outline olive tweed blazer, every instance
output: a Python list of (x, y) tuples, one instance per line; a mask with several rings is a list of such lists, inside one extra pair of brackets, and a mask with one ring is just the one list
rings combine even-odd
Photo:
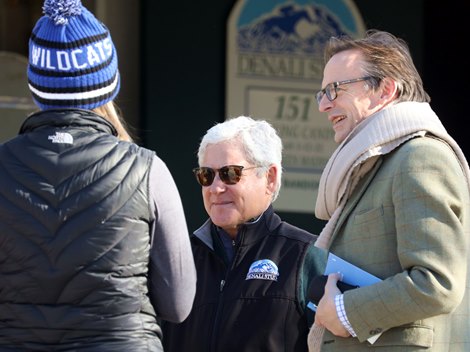
[[(390, 153), (380, 158), (373, 168), (358, 184), (345, 206), (332, 235), (331, 252), (383, 279), (382, 283), (345, 292), (344, 299), (347, 316), (356, 333), (358, 338), (339, 338), (326, 331), (323, 340), (322, 351), (440, 351), (462, 352), (470, 350), (469, 246), (470, 230), (470, 196), (463, 171), (450, 147), (442, 140), (428, 136), (411, 139)], [(372, 345), (365, 340), (380, 332), (382, 336)]]

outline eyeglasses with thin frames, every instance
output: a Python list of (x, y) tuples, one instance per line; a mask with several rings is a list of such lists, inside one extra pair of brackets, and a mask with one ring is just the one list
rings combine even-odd
[(325, 88), (316, 93), (316, 100), (319, 105), (324, 95), (326, 95), (329, 101), (332, 101), (336, 99), (339, 86), (358, 82), (364, 81), (375, 78), (371, 76), (368, 76), (364, 77), (353, 79), (335, 82), (334, 82), (327, 84)]
[(213, 182), (217, 172), (222, 182), (228, 185), (233, 185), (239, 182), (243, 176), (242, 171), (252, 169), (258, 168), (261, 166), (246, 167), (239, 165), (227, 165), (218, 169), (214, 169), (209, 167), (197, 167), (192, 170), (196, 177), (196, 179), (200, 185), (205, 187), (210, 186)]

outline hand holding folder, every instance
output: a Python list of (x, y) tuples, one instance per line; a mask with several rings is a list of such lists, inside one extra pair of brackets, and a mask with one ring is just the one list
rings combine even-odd
[[(327, 280), (328, 274), (335, 273), (342, 273), (342, 280), (337, 282), (337, 285), (341, 292), (356, 288), (363, 286), (367, 286), (381, 281), (381, 279), (350, 263), (332, 253), (329, 253), (328, 258), (327, 265), (325, 269), (324, 275), (315, 277), (309, 286), (307, 299), (311, 301), (306, 306), (316, 312), (317, 305), (324, 293), (324, 288)], [(380, 337), (381, 333), (368, 338), (368, 341), (372, 344)]]

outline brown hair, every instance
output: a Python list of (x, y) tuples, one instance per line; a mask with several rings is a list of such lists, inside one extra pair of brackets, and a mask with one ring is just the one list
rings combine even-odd
[(361, 52), (366, 62), (365, 75), (375, 77), (379, 82), (386, 77), (393, 79), (397, 85), (397, 102), (404, 101), (430, 102), (430, 98), (424, 89), (422, 80), (413, 62), (407, 43), (402, 39), (396, 37), (390, 33), (373, 29), (367, 31), (364, 38), (357, 39), (353, 39), (347, 36), (337, 37), (332, 37), (326, 44), (324, 54), (325, 62), (328, 62), (332, 56), (340, 52), (348, 50), (357, 50)]

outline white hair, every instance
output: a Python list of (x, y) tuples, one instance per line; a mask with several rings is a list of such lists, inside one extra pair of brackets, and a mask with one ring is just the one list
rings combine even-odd
[(244, 116), (238, 116), (217, 124), (210, 128), (203, 137), (199, 146), (198, 155), (198, 161), (200, 167), (208, 145), (237, 140), (241, 144), (247, 161), (262, 168), (258, 173), (259, 176), (266, 172), (272, 164), (276, 165), (278, 170), (275, 191), (273, 195), (272, 203), (276, 199), (280, 191), (282, 174), (282, 143), (281, 139), (271, 124), (263, 120), (256, 120), (250, 117)]

